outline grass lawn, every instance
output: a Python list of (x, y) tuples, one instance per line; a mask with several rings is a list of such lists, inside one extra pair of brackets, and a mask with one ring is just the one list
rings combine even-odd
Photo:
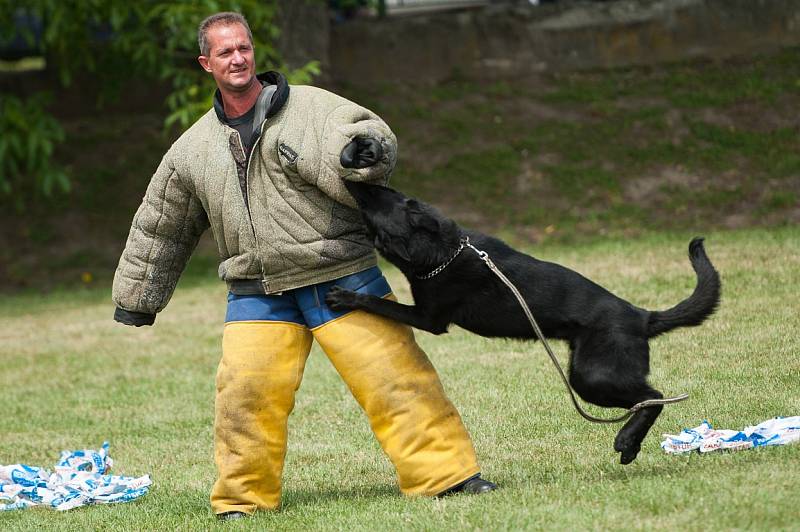
[[(441, 337), (418, 333), (474, 439), (485, 476), (501, 485), (502, 490), (482, 497), (458, 496), (441, 500), (401, 498), (393, 471), (370, 432), (366, 419), (326, 358), (314, 348), (290, 423), (290, 441), (284, 480), (284, 506), (280, 512), (259, 514), (255, 520), (221, 525), (212, 518), (207, 500), (214, 477), (211, 431), (215, 369), (218, 360), (225, 291), (221, 282), (184, 282), (153, 328), (132, 329), (114, 323), (107, 291), (98, 289), (55, 293), (49, 296), (19, 295), (0, 299), (0, 385), (4, 414), (0, 419), (0, 464), (21, 463), (52, 467), (62, 449), (95, 448), (109, 439), (117, 475), (151, 474), (154, 484), (148, 496), (129, 504), (83, 508), (64, 513), (38, 508), (0, 514), (1, 530), (197, 530), (219, 528), (369, 530), (538, 529), (796, 529), (800, 472), (800, 445), (723, 454), (667, 456), (658, 448), (662, 432), (675, 432), (706, 419), (719, 428), (742, 428), (777, 415), (800, 415), (800, 316), (797, 292), (800, 283), (800, 230), (789, 228), (707, 233), (707, 251), (723, 277), (723, 305), (704, 327), (674, 332), (652, 342), (652, 384), (669, 395), (688, 391), (691, 400), (665, 408), (633, 465), (620, 466), (611, 446), (617, 426), (593, 425), (576, 415), (541, 345), (484, 339), (457, 329)], [(572, 245), (551, 243), (535, 249), (536, 256), (570, 266), (638, 305), (653, 309), (670, 307), (690, 293), (695, 280), (685, 252), (691, 233), (664, 233), (625, 241), (606, 239)], [(402, 279), (394, 269), (385, 269), (402, 300), (410, 299)], [(594, 414), (610, 415), (615, 412), (590, 407)]]

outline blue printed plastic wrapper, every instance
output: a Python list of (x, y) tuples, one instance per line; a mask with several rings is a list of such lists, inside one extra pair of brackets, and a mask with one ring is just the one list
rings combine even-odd
[(56, 469), (63, 468), (79, 471), (85, 471), (103, 474), (107, 473), (113, 465), (113, 460), (108, 456), (109, 443), (105, 441), (100, 450), (88, 450), (62, 451), (59, 461), (55, 467)]
[(800, 416), (792, 417), (777, 417), (763, 422), (757, 425), (745, 427), (742, 431), (723, 429), (714, 429), (709, 422), (705, 421), (696, 427), (684, 429), (677, 435), (664, 434), (665, 439), (661, 444), (662, 449), (669, 454), (679, 454), (694, 451), (704, 453), (719, 450), (741, 450), (764, 446), (783, 445), (800, 441)]
[(106, 441), (99, 450), (87, 450), (63, 451), (52, 472), (44, 469), (23, 464), (0, 466), (0, 511), (16, 510), (38, 505), (47, 505), (61, 511), (91, 504), (104, 504), (130, 501), (140, 497), (147, 493), (152, 483), (148, 474), (139, 478), (106, 474), (114, 463), (108, 454), (109, 445)]

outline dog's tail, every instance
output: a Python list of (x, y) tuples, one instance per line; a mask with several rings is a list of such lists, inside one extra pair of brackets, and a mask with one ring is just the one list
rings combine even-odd
[(699, 325), (716, 310), (720, 300), (721, 286), (719, 275), (706, 254), (703, 244), (703, 238), (695, 237), (689, 245), (689, 255), (692, 266), (697, 276), (697, 284), (691, 296), (668, 310), (650, 312), (647, 325), (647, 337), (654, 337), (679, 327), (695, 326)]

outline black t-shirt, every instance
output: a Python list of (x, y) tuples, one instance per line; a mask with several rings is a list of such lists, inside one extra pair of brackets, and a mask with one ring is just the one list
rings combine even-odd
[(256, 104), (254, 104), (246, 113), (238, 117), (234, 118), (225, 117), (225, 122), (238, 131), (242, 141), (246, 157), (249, 157), (254, 141), (256, 137), (253, 133), (253, 124)]

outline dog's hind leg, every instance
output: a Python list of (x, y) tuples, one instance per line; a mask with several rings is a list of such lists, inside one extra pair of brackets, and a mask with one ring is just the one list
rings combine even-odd
[[(615, 438), (614, 447), (615, 451), (620, 453), (620, 464), (628, 464), (634, 460), (640, 450), (642, 441), (663, 409), (663, 405), (656, 405), (638, 410), (625, 424), (620, 430)], [(638, 398), (629, 402), (624, 408), (629, 408), (642, 401), (650, 399), (663, 399), (663, 394), (647, 385), (647, 391), (637, 396)]]
[[(629, 409), (639, 402), (651, 399), (661, 399), (664, 395), (647, 384), (646, 377), (649, 371), (649, 348), (645, 340), (584, 338), (573, 342), (570, 369), (570, 383), (582, 399), (599, 406)], [(657, 405), (637, 411), (618, 432), (614, 444), (615, 451), (621, 453), (620, 461), (623, 465), (633, 461), (639, 453), (642, 441), (663, 409), (663, 406)]]

